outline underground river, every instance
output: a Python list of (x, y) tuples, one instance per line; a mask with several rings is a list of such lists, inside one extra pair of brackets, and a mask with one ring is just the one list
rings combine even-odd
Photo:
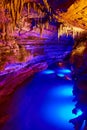
[(21, 87), (17, 89), (11, 97), (11, 98), (8, 104), (7, 110), (7, 114), (11, 116), (10, 117), (3, 126), (1, 130), (72, 130), (74, 129), (72, 124), (70, 123), (69, 122), (70, 119), (76, 117), (81, 114), (80, 110), (77, 115), (72, 114), (72, 109), (73, 109), (75, 104), (72, 102), (73, 98), (72, 90), (73, 86), (73, 82), (71, 79), (71, 70), (66, 68), (56, 67), (49, 67), (48, 69), (35, 74), (32, 80), (28, 82), (28, 81)]

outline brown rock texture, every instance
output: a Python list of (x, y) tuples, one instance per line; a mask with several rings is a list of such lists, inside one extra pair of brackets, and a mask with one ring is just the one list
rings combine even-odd
[(66, 23), (68, 23), (74, 26), (87, 30), (87, 1), (85, 0), (75, 0), (77, 1), (73, 3), (75, 4), (73, 4), (69, 7), (67, 12), (63, 13), (60, 14), (60, 19), (63, 19), (64, 23), (66, 20)]

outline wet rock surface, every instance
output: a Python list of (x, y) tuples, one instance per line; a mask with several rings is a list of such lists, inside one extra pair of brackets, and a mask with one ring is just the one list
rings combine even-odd
[(74, 100), (72, 100), (76, 102), (75, 107), (72, 112), (75, 114), (77, 114), (80, 109), (82, 112), (82, 114), (76, 118), (75, 118), (69, 121), (74, 124), (75, 130), (79, 129), (77, 130), (81, 129), (81, 128), (85, 121), (84, 130), (86, 130), (87, 128), (87, 122), (86, 124), (87, 120), (87, 59), (86, 61), (87, 57), (86, 59), (87, 55), (87, 50), (86, 37), (82, 36), (84, 37), (81, 36), (77, 41), (78, 45), (77, 43), (76, 46), (74, 50), (72, 52), (71, 59), (73, 71), (72, 70), (73, 74), (74, 86), (73, 90)]
[(52, 31), (51, 32), (51, 28), (53, 28), (50, 24), (49, 29), (46, 30), (45, 28), (43, 31), (42, 36), (40, 36), (40, 31), (38, 34), (37, 31), (33, 30), (29, 32), (26, 32), (22, 34), (16, 38), (15, 41), (13, 38), (11, 45), (10, 44), (11, 41), (7, 42), (7, 44), (1, 44), (1, 51), (0, 56), (1, 60), (0, 80), (0, 100), (4, 99), (4, 95), (8, 95), (15, 90), (16, 86), (18, 86), (29, 77), (35, 73), (47, 68), (49, 65), (55, 62), (61, 61), (69, 54), (71, 50), (70, 51), (69, 47), (72, 48), (73, 44), (71, 44), (70, 39), (70, 38), (66, 36), (66, 39), (65, 36), (58, 40), (58, 37), (56, 26), (54, 26), (54, 27), (56, 30)]

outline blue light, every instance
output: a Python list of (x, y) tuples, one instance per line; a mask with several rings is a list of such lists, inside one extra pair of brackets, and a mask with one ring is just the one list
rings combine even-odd
[(79, 110), (76, 116), (74, 113), (73, 115), (72, 111), (74, 107), (75, 104), (72, 101), (73, 97), (72, 92), (73, 84), (69, 84), (65, 85), (60, 85), (57, 87), (55, 87), (49, 90), (47, 95), (46, 100), (43, 105), (41, 110), (42, 118), (47, 122), (57, 127), (59, 128), (57, 129), (65, 129), (72, 130), (73, 125), (70, 123), (69, 122), (70, 119), (75, 118), (82, 114), (82, 111)]
[(74, 95), (72, 93), (72, 89), (73, 85), (65, 85), (67, 86), (62, 85), (61, 86), (55, 87), (51, 89), (48, 93), (49, 95), (55, 97), (60, 97), (58, 96), (63, 97), (68, 97)]
[(83, 112), (80, 110), (78, 110), (77, 115), (78, 116), (82, 114)]
[(60, 89), (59, 93), (60, 93), (61, 96), (72, 96), (72, 88), (70, 87), (65, 87), (67, 88)]
[(74, 106), (74, 104), (71, 105), (71, 102), (67, 101), (67, 102), (60, 99), (60, 103), (58, 100), (59, 103), (55, 103), (51, 102), (52, 103), (46, 103), (43, 108), (42, 113), (42, 118), (47, 122), (51, 123), (53, 125), (57, 126), (59, 128), (60, 125), (61, 129), (63, 128), (66, 129), (66, 126), (69, 130), (73, 130), (71, 128), (73, 127), (71, 123), (69, 123), (69, 120), (73, 118), (75, 118), (82, 114), (82, 113), (80, 110), (77, 115), (72, 114), (72, 110)]
[(57, 71), (65, 74), (67, 74), (71, 73), (71, 70), (67, 69), (60, 69)]
[(82, 110), (81, 112), (80, 109), (76, 115), (72, 113), (72, 110), (74, 106), (74, 104), (72, 105), (68, 105), (70, 104), (65, 103), (65, 106), (64, 104), (60, 106), (62, 107), (59, 107), (58, 112), (59, 110), (59, 118), (62, 120), (66, 120), (67, 121), (72, 118), (75, 118), (82, 114)]
[(45, 74), (53, 74), (55, 72), (52, 70), (46, 70), (41, 73)]
[(84, 120), (82, 125), (81, 130), (86, 130), (84, 129), (85, 127), (85, 120)]
[(56, 74), (60, 77), (64, 77), (64, 74), (60, 73)]

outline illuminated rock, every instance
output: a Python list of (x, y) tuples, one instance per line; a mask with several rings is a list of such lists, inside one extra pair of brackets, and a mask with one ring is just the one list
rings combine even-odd
[(68, 35), (66, 36), (70, 35), (74, 38), (79, 36), (79, 35), (85, 31), (85, 30), (71, 25), (66, 23), (62, 23), (64, 24), (61, 24), (58, 30), (58, 38), (64, 34)]
[[(84, 34), (75, 39), (76, 41), (74, 48), (71, 55), (72, 72), (72, 76), (74, 81), (73, 93), (75, 97), (75, 100), (72, 101), (76, 102), (75, 107), (73, 110), (73, 113), (76, 114), (78, 110), (82, 110), (82, 114), (77, 118), (75, 118), (71, 120), (70, 119), (71, 124), (72, 122), (75, 128), (75, 130), (80, 129), (83, 124), (83, 120), (84, 122), (87, 118), (86, 116), (87, 114), (87, 59), (86, 61), (87, 57), (87, 42), (86, 35), (87, 33)], [(86, 125), (83, 126), (86, 127)]]
[(67, 22), (67, 23), (79, 28), (81, 28), (85, 30), (87, 30), (87, 1), (83, 0), (76, 0), (76, 2), (69, 7), (68, 11), (64, 13), (60, 13), (60, 19), (64, 21), (62, 22)]

